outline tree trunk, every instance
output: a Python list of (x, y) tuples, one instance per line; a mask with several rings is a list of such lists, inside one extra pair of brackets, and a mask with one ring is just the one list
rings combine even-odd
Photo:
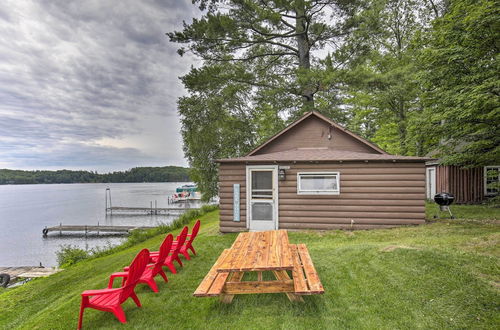
[[(310, 48), (307, 31), (307, 22), (305, 14), (305, 5), (304, 1), (297, 1), (295, 10), (296, 14), (296, 31), (297, 35), (296, 37), (299, 61), (299, 72), (307, 72), (310, 68)], [(311, 86), (307, 84), (300, 86), (303, 99), (303, 111), (309, 111), (314, 110), (314, 93), (313, 86)]]
[(407, 137), (406, 116), (404, 101), (401, 97), (398, 101), (398, 118), (399, 120), (398, 127), (400, 142), (400, 151), (402, 155), (406, 155), (407, 153), (407, 148), (406, 141)]

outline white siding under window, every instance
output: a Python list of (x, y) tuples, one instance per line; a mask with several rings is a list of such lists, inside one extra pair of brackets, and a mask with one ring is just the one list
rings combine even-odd
[(297, 194), (305, 195), (310, 194), (338, 195), (340, 192), (340, 176), (339, 172), (298, 172), (297, 175)]

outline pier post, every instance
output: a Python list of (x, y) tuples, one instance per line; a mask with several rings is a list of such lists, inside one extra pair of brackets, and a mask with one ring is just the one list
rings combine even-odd
[(159, 214), (158, 213), (157, 208), (157, 200), (155, 200), (155, 215)]
[(62, 224), (61, 222), (59, 228), (60, 226), (59, 230), (60, 228), (60, 236), (62, 236), (62, 230), (61, 226), (62, 228)]
[[(113, 211), (112, 206), (111, 191), (109, 187), (105, 189), (105, 213), (107, 214), (109, 210), (111, 216)], [(109, 206), (108, 203), (108, 198), (109, 200)]]
[(99, 222), (97, 222), (97, 235), (99, 235)]
[(85, 225), (85, 237), (87, 237), (87, 225)]

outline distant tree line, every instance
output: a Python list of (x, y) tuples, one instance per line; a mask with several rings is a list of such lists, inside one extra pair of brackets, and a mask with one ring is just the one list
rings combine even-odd
[(28, 171), (20, 170), (0, 169), (0, 184), (43, 184), (66, 183), (107, 183), (142, 182), (185, 182), (190, 181), (189, 174), (189, 168), (173, 166), (167, 166), (163, 167), (139, 167), (124, 171), (117, 171), (110, 173), (100, 174), (95, 171), (87, 171), (59, 170), (55, 171), (41, 170)]

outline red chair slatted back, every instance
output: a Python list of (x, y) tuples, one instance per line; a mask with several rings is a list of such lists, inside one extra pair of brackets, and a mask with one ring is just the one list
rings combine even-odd
[(165, 238), (161, 245), (159, 249), (159, 254), (153, 270), (153, 276), (157, 274), (162, 267), (165, 262), (165, 260), (168, 256), (169, 252), (170, 252), (173, 240), (173, 236), (172, 234), (168, 234)]
[(186, 225), (181, 232), (178, 238), (176, 247), (174, 253), (178, 253), (181, 247), (183, 246), (187, 236), (188, 232), (188, 228)]
[(191, 236), (189, 241), (192, 242), (194, 240), (198, 233), (201, 223), (202, 222), (198, 219), (195, 224), (192, 230)]
[(149, 261), (149, 249), (142, 249), (136, 256), (132, 262), (129, 267), (128, 274), (125, 284), (122, 288), (122, 291), (120, 295), (120, 304), (122, 303), (129, 297), (144, 271)]

